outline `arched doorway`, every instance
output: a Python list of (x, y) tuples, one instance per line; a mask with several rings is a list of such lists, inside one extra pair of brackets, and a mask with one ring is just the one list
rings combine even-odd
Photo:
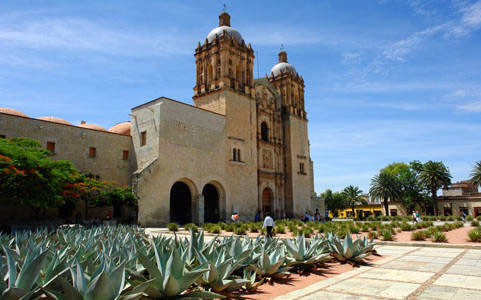
[(204, 222), (209, 223), (215, 223), (219, 222), (220, 213), (219, 212), (219, 194), (215, 186), (211, 184), (207, 184), (203, 189), (202, 193), (204, 197)]
[(272, 195), (272, 190), (268, 187), (267, 187), (263, 190), (262, 195), (262, 211), (264, 216), (266, 215), (266, 211), (267, 212), (271, 213), (271, 209)]
[(175, 222), (179, 224), (184, 224), (192, 222), (191, 208), (192, 206), (192, 197), (191, 192), (187, 184), (179, 181), (174, 184), (171, 189), (170, 194), (170, 218), (171, 222)]

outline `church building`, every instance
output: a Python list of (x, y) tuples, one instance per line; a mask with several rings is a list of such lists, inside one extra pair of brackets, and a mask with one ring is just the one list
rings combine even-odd
[[(262, 216), (269, 211), (275, 218), (299, 216), (310, 210), (313, 193), (313, 169), (309, 151), (308, 123), (304, 100), (304, 80), (288, 62), (287, 52), (280, 50), (278, 61), (265, 78), (253, 79), (254, 50), (231, 25), (229, 13), (223, 11), (219, 17), (219, 23), (195, 49), (195, 79), (193, 91), (193, 106), (163, 96), (132, 108), (129, 122), (123, 122), (107, 130), (93, 124), (72, 125), (57, 118), (33, 119), (11, 109), (0, 109), (0, 135), (29, 137), (39, 140), (46, 147), (56, 146), (54, 159), (69, 159), (81, 172), (98, 174), (100, 178), (130, 184), (139, 199), (139, 223), (144, 226), (162, 225), (169, 222), (188, 223), (216, 222), (228, 219), (233, 212), (237, 212), (241, 220), (253, 221), (256, 214)], [(72, 151), (75, 146), (81, 153)]]

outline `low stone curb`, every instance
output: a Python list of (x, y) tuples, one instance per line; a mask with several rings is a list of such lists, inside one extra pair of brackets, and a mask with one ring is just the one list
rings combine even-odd
[(477, 249), (481, 250), (481, 244), (461, 244), (439, 243), (417, 242), (406, 242), (384, 241), (377, 241), (376, 244), (379, 245), (399, 246), (420, 247), (446, 248), (452, 248), (473, 249)]

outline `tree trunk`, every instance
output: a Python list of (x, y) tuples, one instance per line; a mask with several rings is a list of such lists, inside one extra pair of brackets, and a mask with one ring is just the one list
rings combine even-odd
[(386, 216), (390, 216), (388, 200), (387, 198), (384, 198), (384, 205)]
[(434, 213), (437, 217), (439, 214), (437, 199), (437, 190), (433, 188), (432, 190), (431, 188), (432, 197), (434, 208)]
[(354, 204), (352, 204), (351, 208), (352, 210), (353, 218), (355, 221), (356, 218), (354, 206)]

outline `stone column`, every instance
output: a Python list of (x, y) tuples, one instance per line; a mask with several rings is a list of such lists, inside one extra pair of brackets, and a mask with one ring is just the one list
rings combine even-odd
[(204, 196), (203, 194), (199, 194), (197, 197), (197, 204), (198, 202), (197, 209), (197, 214), (198, 216), (197, 221), (199, 225), (202, 225), (204, 222)]

